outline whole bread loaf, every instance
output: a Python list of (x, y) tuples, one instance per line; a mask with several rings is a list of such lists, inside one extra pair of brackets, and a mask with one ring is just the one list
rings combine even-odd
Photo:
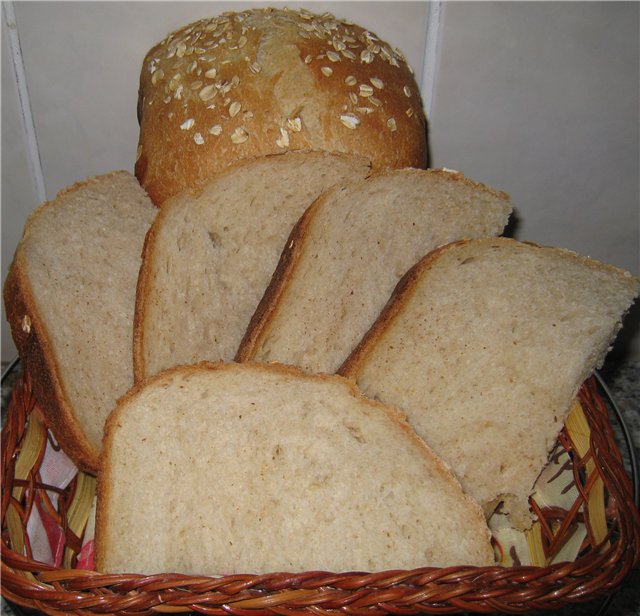
[(323, 152), (291, 152), (243, 161), (220, 173), (200, 190), (188, 190), (166, 202), (150, 230), (146, 240), (138, 285), (134, 333), (134, 366), (136, 381), (176, 364), (187, 364), (202, 360), (232, 360), (253, 313), (272, 275), (291, 229), (308, 206), (324, 191), (337, 183), (345, 183), (367, 176), (370, 164), (363, 158)]
[(221, 574), (316, 570), (344, 571), (472, 564), (494, 564), (489, 530), (479, 506), (463, 493), (455, 477), (408, 425), (398, 411), (364, 398), (350, 382), (337, 376), (312, 376), (282, 365), (202, 364), (170, 369), (137, 386), (122, 399), (107, 423), (103, 462), (99, 476), (96, 533), (96, 568), (104, 572)]
[(354, 380), (366, 395), (403, 409), (420, 436), (453, 468), (466, 492), (479, 501), (487, 513), (503, 500), (517, 526), (526, 527), (530, 522), (527, 500), (581, 383), (600, 365), (621, 324), (622, 317), (640, 290), (640, 281), (628, 273), (565, 250), (543, 247), (504, 238), (459, 241), (432, 252), (411, 269), (398, 285), (393, 298), (369, 332), (339, 371)]
[(305, 10), (257, 8), (197, 21), (170, 34), (148, 52), (141, 70), (138, 110), (140, 132), (135, 174), (157, 205), (188, 187), (197, 187), (236, 160), (292, 150), (324, 150), (363, 155), (377, 167), (426, 167), (427, 157), (426, 124), (420, 94), (413, 74), (400, 52), (362, 27), (337, 19), (328, 13), (317, 15)]
[(296, 365), (310, 372), (335, 372), (374, 322), (402, 275), (425, 254), (440, 245), (463, 238), (498, 235), (503, 231), (511, 211), (508, 195), (470, 180), (460, 173), (443, 170), (404, 169), (382, 172), (344, 187), (337, 187), (320, 198), (307, 210), (291, 234), (270, 285), (255, 313), (237, 354), (237, 360), (276, 361)]
[(136, 284), (144, 239), (157, 211), (132, 174), (123, 171), (102, 175), (77, 184), (60, 192), (55, 200), (42, 205), (29, 216), (4, 287), (4, 302), (13, 337), (25, 368), (33, 378), (33, 388), (53, 433), (65, 451), (81, 469), (96, 471), (106, 415), (115, 407), (116, 400), (134, 384), (131, 355)]

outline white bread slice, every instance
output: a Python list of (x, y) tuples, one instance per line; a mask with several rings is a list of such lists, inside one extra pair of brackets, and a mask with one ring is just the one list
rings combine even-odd
[(297, 152), (263, 157), (239, 163), (216, 176), (200, 191), (187, 191), (165, 202), (147, 238), (138, 286), (134, 344), (134, 373), (137, 381), (171, 366), (205, 360), (232, 360), (260, 298), (269, 282), (291, 229), (308, 206), (325, 190), (332, 186), (364, 177), (369, 174), (369, 162), (362, 158), (323, 152)]
[(402, 275), (423, 255), (442, 244), (469, 237), (489, 236), (501, 234), (512, 210), (507, 195), (470, 180), (460, 173), (443, 170), (404, 169), (382, 173), (344, 187), (337, 187), (314, 203), (301, 219), (292, 233), (271, 283), (256, 312), (236, 356), (237, 361), (276, 361), (296, 365), (310, 372), (335, 372), (377, 317)]
[(107, 422), (103, 465), (99, 474), (96, 537), (96, 568), (104, 572), (220, 574), (316, 570), (345, 571), (467, 564), (487, 565), (495, 562), (489, 532), (480, 506), (463, 493), (452, 473), (415, 434), (398, 411), (367, 399), (347, 380), (336, 376), (307, 375), (294, 368), (277, 364), (203, 363), (169, 369), (140, 384), (122, 400)]
[(60, 192), (55, 199), (40, 206), (28, 218), (4, 287), (4, 300), (13, 338), (26, 369), (32, 377), (34, 390), (54, 434), (65, 451), (81, 469), (95, 472), (102, 440), (104, 421), (116, 402), (134, 383), (131, 354), (136, 284), (144, 239), (157, 211), (133, 175), (123, 171), (99, 176), (74, 185)]
[(561, 249), (543, 247), (504, 238), (456, 242), (432, 252), (410, 270), (397, 287), (393, 297), (373, 327), (339, 371), (354, 380), (367, 395), (403, 409), (417, 432), (453, 468), (463, 487), (489, 513), (504, 496), (517, 526), (526, 527), (530, 522), (527, 499), (582, 382), (601, 364), (628, 308), (640, 290), (640, 282), (629, 273)]

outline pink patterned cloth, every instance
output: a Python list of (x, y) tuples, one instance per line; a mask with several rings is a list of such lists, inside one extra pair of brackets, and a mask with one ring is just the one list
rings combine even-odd
[[(27, 529), (34, 559), (58, 567), (62, 565), (65, 543), (64, 531), (53, 517), (48, 513), (44, 497), (37, 494), (35, 500), (36, 508), (31, 514), (27, 523)], [(55, 446), (48, 440), (43, 460), (40, 469), (42, 483), (62, 489), (66, 488), (77, 473), (78, 469), (62, 450)], [(83, 541), (82, 549), (78, 557), (77, 568), (94, 570), (93, 556), (94, 510), (92, 510)], [(52, 506), (57, 507), (58, 501), (58, 494), (54, 491), (48, 489), (47, 494)]]

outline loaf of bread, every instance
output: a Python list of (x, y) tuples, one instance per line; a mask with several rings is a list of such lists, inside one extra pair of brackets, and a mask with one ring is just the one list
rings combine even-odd
[(138, 110), (140, 132), (135, 174), (157, 205), (188, 187), (197, 187), (231, 163), (242, 159), (292, 150), (321, 150), (363, 155), (377, 167), (426, 167), (427, 157), (426, 121), (416, 80), (401, 53), (362, 27), (339, 20), (329, 14), (316, 15), (305, 10), (258, 8), (201, 20), (173, 32), (149, 51), (141, 69)]
[(433, 251), (407, 273), (376, 323), (339, 371), (354, 380), (366, 395), (403, 409), (420, 436), (452, 467), (467, 492), (489, 512), (503, 499), (516, 525), (526, 527), (530, 522), (527, 499), (581, 384), (603, 360), (627, 310), (640, 290), (640, 281), (628, 273), (565, 250), (543, 247), (504, 238), (461, 241)]
[(144, 238), (158, 210), (151, 202), (132, 175), (126, 172), (114, 172), (87, 180), (60, 192), (55, 200), (42, 205), (29, 216), (4, 287), (4, 300), (13, 338), (25, 368), (33, 376), (33, 388), (51, 429), (64, 450), (81, 469), (96, 471), (106, 415), (114, 408), (117, 399), (134, 384), (131, 353), (136, 284)]
[(308, 376), (293, 368), (280, 365), (205, 363), (170, 369), (144, 382), (123, 398), (107, 423), (103, 462), (99, 476), (96, 533), (96, 568), (104, 572), (221, 574), (316, 570), (344, 571), (472, 564), (485, 565), (494, 563), (489, 531), (479, 505), (466, 496), (450, 471), (415, 434), (398, 411), (365, 399), (349, 381), (336, 376)]
[(369, 173), (369, 162), (359, 157), (321, 152), (290, 152), (241, 162), (220, 173), (201, 190), (187, 190), (164, 204), (147, 237), (138, 285), (134, 338), (134, 366), (136, 381), (171, 366), (205, 360), (232, 360), (253, 314), (272, 275), (291, 229), (308, 206), (325, 190), (335, 184), (363, 178)]
[(503, 231), (511, 211), (511, 206), (507, 195), (467, 179), (461, 173), (442, 170), (404, 169), (383, 172), (344, 187), (336, 187), (312, 205), (301, 219), (290, 237), (275, 274), (254, 316), (237, 353), (237, 360), (276, 361), (296, 365), (310, 372), (335, 372), (374, 322), (402, 275), (422, 256), (439, 245), (463, 238), (498, 235)]

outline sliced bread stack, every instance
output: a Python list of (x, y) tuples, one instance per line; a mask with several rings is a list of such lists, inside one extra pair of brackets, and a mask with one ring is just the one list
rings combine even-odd
[(158, 211), (134, 177), (125, 171), (106, 174), (77, 184), (59, 193), (56, 199), (41, 206), (30, 215), (14, 257), (4, 288), (4, 300), (13, 338), (25, 367), (32, 377), (34, 390), (55, 436), (66, 452), (80, 468), (95, 472), (101, 447), (104, 421), (116, 402), (133, 384), (132, 342), (136, 287), (144, 238)]
[(626, 272), (561, 249), (543, 247), (504, 238), (486, 238), (453, 243), (432, 252), (411, 269), (401, 281), (387, 307), (339, 371), (354, 380), (366, 395), (404, 410), (412, 426), (455, 471), (464, 489), (490, 514), (498, 502), (504, 501), (516, 526), (525, 527), (531, 522), (527, 500), (581, 384), (601, 363), (621, 325), (622, 317), (640, 291), (640, 281)]
[(15, 343), (58, 443), (81, 469), (98, 474), (96, 567), (103, 572), (212, 574), (315, 570), (341, 571), (494, 564), (486, 516), (502, 501), (517, 527), (530, 525), (527, 499), (581, 383), (599, 366), (640, 286), (630, 274), (566, 251), (500, 238), (512, 209), (507, 195), (447, 170), (427, 170), (426, 124), (417, 84), (403, 56), (368, 30), (325, 14), (271, 8), (228, 13), (178, 29), (148, 52), (143, 64), (139, 97), (140, 136), (135, 174), (150, 197), (130, 173), (115, 172), (75, 185), (35, 211), (28, 221), (3, 291)]
[(239, 361), (276, 361), (296, 365), (307, 371), (332, 373), (336, 371), (375, 320), (402, 275), (423, 255), (440, 245), (463, 238), (492, 236), (501, 234), (512, 210), (508, 195), (470, 180), (460, 173), (443, 170), (404, 169), (384, 172), (330, 191), (315, 202), (298, 222), (290, 237), (270, 284), (254, 315), (236, 356)]
[(362, 571), (431, 566), (492, 564), (494, 560), (489, 531), (479, 506), (463, 493), (455, 477), (410, 428), (398, 411), (366, 399), (346, 380), (336, 376), (311, 376), (289, 367), (248, 364), (201, 364), (167, 370), (137, 387), (124, 398), (108, 421), (104, 463), (99, 482), (96, 536), (97, 568), (106, 572), (221, 574), (317, 570)]
[(188, 364), (203, 360), (232, 360), (249, 322), (272, 275), (292, 227), (307, 208), (320, 194), (332, 186), (363, 178), (369, 173), (369, 162), (359, 157), (318, 152), (305, 152), (268, 156), (241, 162), (216, 176), (201, 190), (186, 191), (164, 203), (147, 237), (137, 290), (134, 355), (135, 378), (139, 380), (178, 364)]

